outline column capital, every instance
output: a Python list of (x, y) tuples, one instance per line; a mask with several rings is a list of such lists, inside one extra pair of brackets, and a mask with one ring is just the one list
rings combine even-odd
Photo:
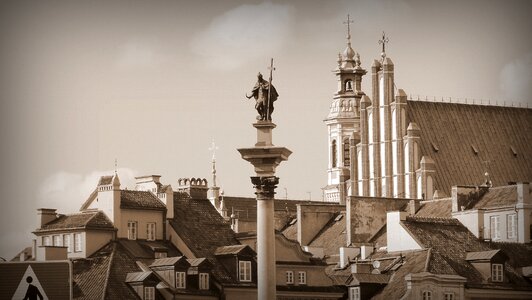
[(273, 199), (275, 194), (275, 189), (279, 182), (279, 178), (275, 176), (252, 176), (251, 181), (254, 186), (256, 190), (255, 194), (257, 195), (257, 200)]

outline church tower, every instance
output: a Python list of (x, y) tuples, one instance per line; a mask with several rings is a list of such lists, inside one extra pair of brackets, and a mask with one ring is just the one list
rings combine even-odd
[(327, 126), (328, 134), (329, 161), (327, 170), (328, 176), (328, 184), (324, 189), (324, 200), (327, 202), (335, 202), (344, 203), (347, 192), (347, 181), (350, 177), (350, 139), (354, 133), (360, 133), (359, 122), (360, 115), (359, 106), (361, 98), (364, 94), (361, 90), (361, 86), (362, 76), (368, 73), (360, 65), (360, 55), (354, 51), (351, 45), (350, 25), (351, 21), (348, 14), (347, 24), (347, 46), (343, 53), (338, 55), (338, 65), (334, 72), (338, 81), (338, 87), (331, 104), (329, 113), (327, 117), (324, 121)]

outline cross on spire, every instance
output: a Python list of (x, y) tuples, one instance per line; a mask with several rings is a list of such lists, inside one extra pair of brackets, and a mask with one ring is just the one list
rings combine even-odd
[(214, 138), (211, 143), (211, 147), (209, 147), (209, 151), (213, 152), (212, 153), (212, 158), (213, 162), (215, 160), (216, 150), (220, 149), (219, 148), (215, 143)]
[(116, 176), (117, 174), (117, 158), (115, 158), (115, 163), (114, 167), (115, 165), (115, 170), (114, 171)]
[(382, 34), (382, 39), (378, 41), (380, 45), (381, 43), (382, 45), (382, 54), (385, 54), (385, 44), (389, 42), (389, 38), (387, 37), (386, 36), (384, 30)]
[(351, 34), (350, 33), (350, 24), (353, 23), (354, 23), (354, 21), (350, 19), (350, 15), (348, 13), (347, 16), (347, 21), (345, 21), (342, 23), (347, 25), (347, 38), (350, 43)]

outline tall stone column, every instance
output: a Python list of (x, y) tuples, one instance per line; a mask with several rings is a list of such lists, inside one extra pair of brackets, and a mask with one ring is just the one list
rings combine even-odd
[(276, 280), (275, 276), (276, 272), (275, 249), (274, 208), (274, 197), (279, 178), (275, 176), (275, 169), (281, 162), (288, 159), (291, 151), (283, 147), (275, 147), (272, 143), (272, 130), (277, 126), (269, 121), (260, 121), (252, 125), (257, 129), (257, 142), (254, 147), (237, 149), (240, 153), (243, 159), (249, 161), (254, 167), (256, 175), (250, 178), (256, 190), (257, 200), (257, 239), (258, 275), (257, 281), (258, 287), (258, 299), (263, 300), (276, 299)]

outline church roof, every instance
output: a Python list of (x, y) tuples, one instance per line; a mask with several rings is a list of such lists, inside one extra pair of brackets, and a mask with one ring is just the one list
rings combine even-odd
[(530, 182), (532, 178), (532, 119), (532, 109), (451, 103), (418, 101), (408, 101), (407, 112), (409, 122), (416, 122), (420, 128), (420, 156), (429, 156), (436, 162), (436, 170), (434, 188), (449, 193), (453, 185), (477, 185), (483, 183), (486, 170), (486, 161), (489, 161), (487, 168), (494, 186), (506, 185), (509, 181), (518, 182), (523, 181)]
[(121, 190), (120, 194), (121, 196), (120, 208), (133, 209), (161, 210), (166, 210), (166, 206), (154, 195), (150, 192), (146, 191)]
[(40, 228), (36, 230), (37, 232), (46, 231), (56, 230), (77, 229), (115, 229), (112, 223), (102, 211), (86, 211), (78, 213), (66, 215), (59, 215), (59, 217), (52, 221), (44, 225)]

